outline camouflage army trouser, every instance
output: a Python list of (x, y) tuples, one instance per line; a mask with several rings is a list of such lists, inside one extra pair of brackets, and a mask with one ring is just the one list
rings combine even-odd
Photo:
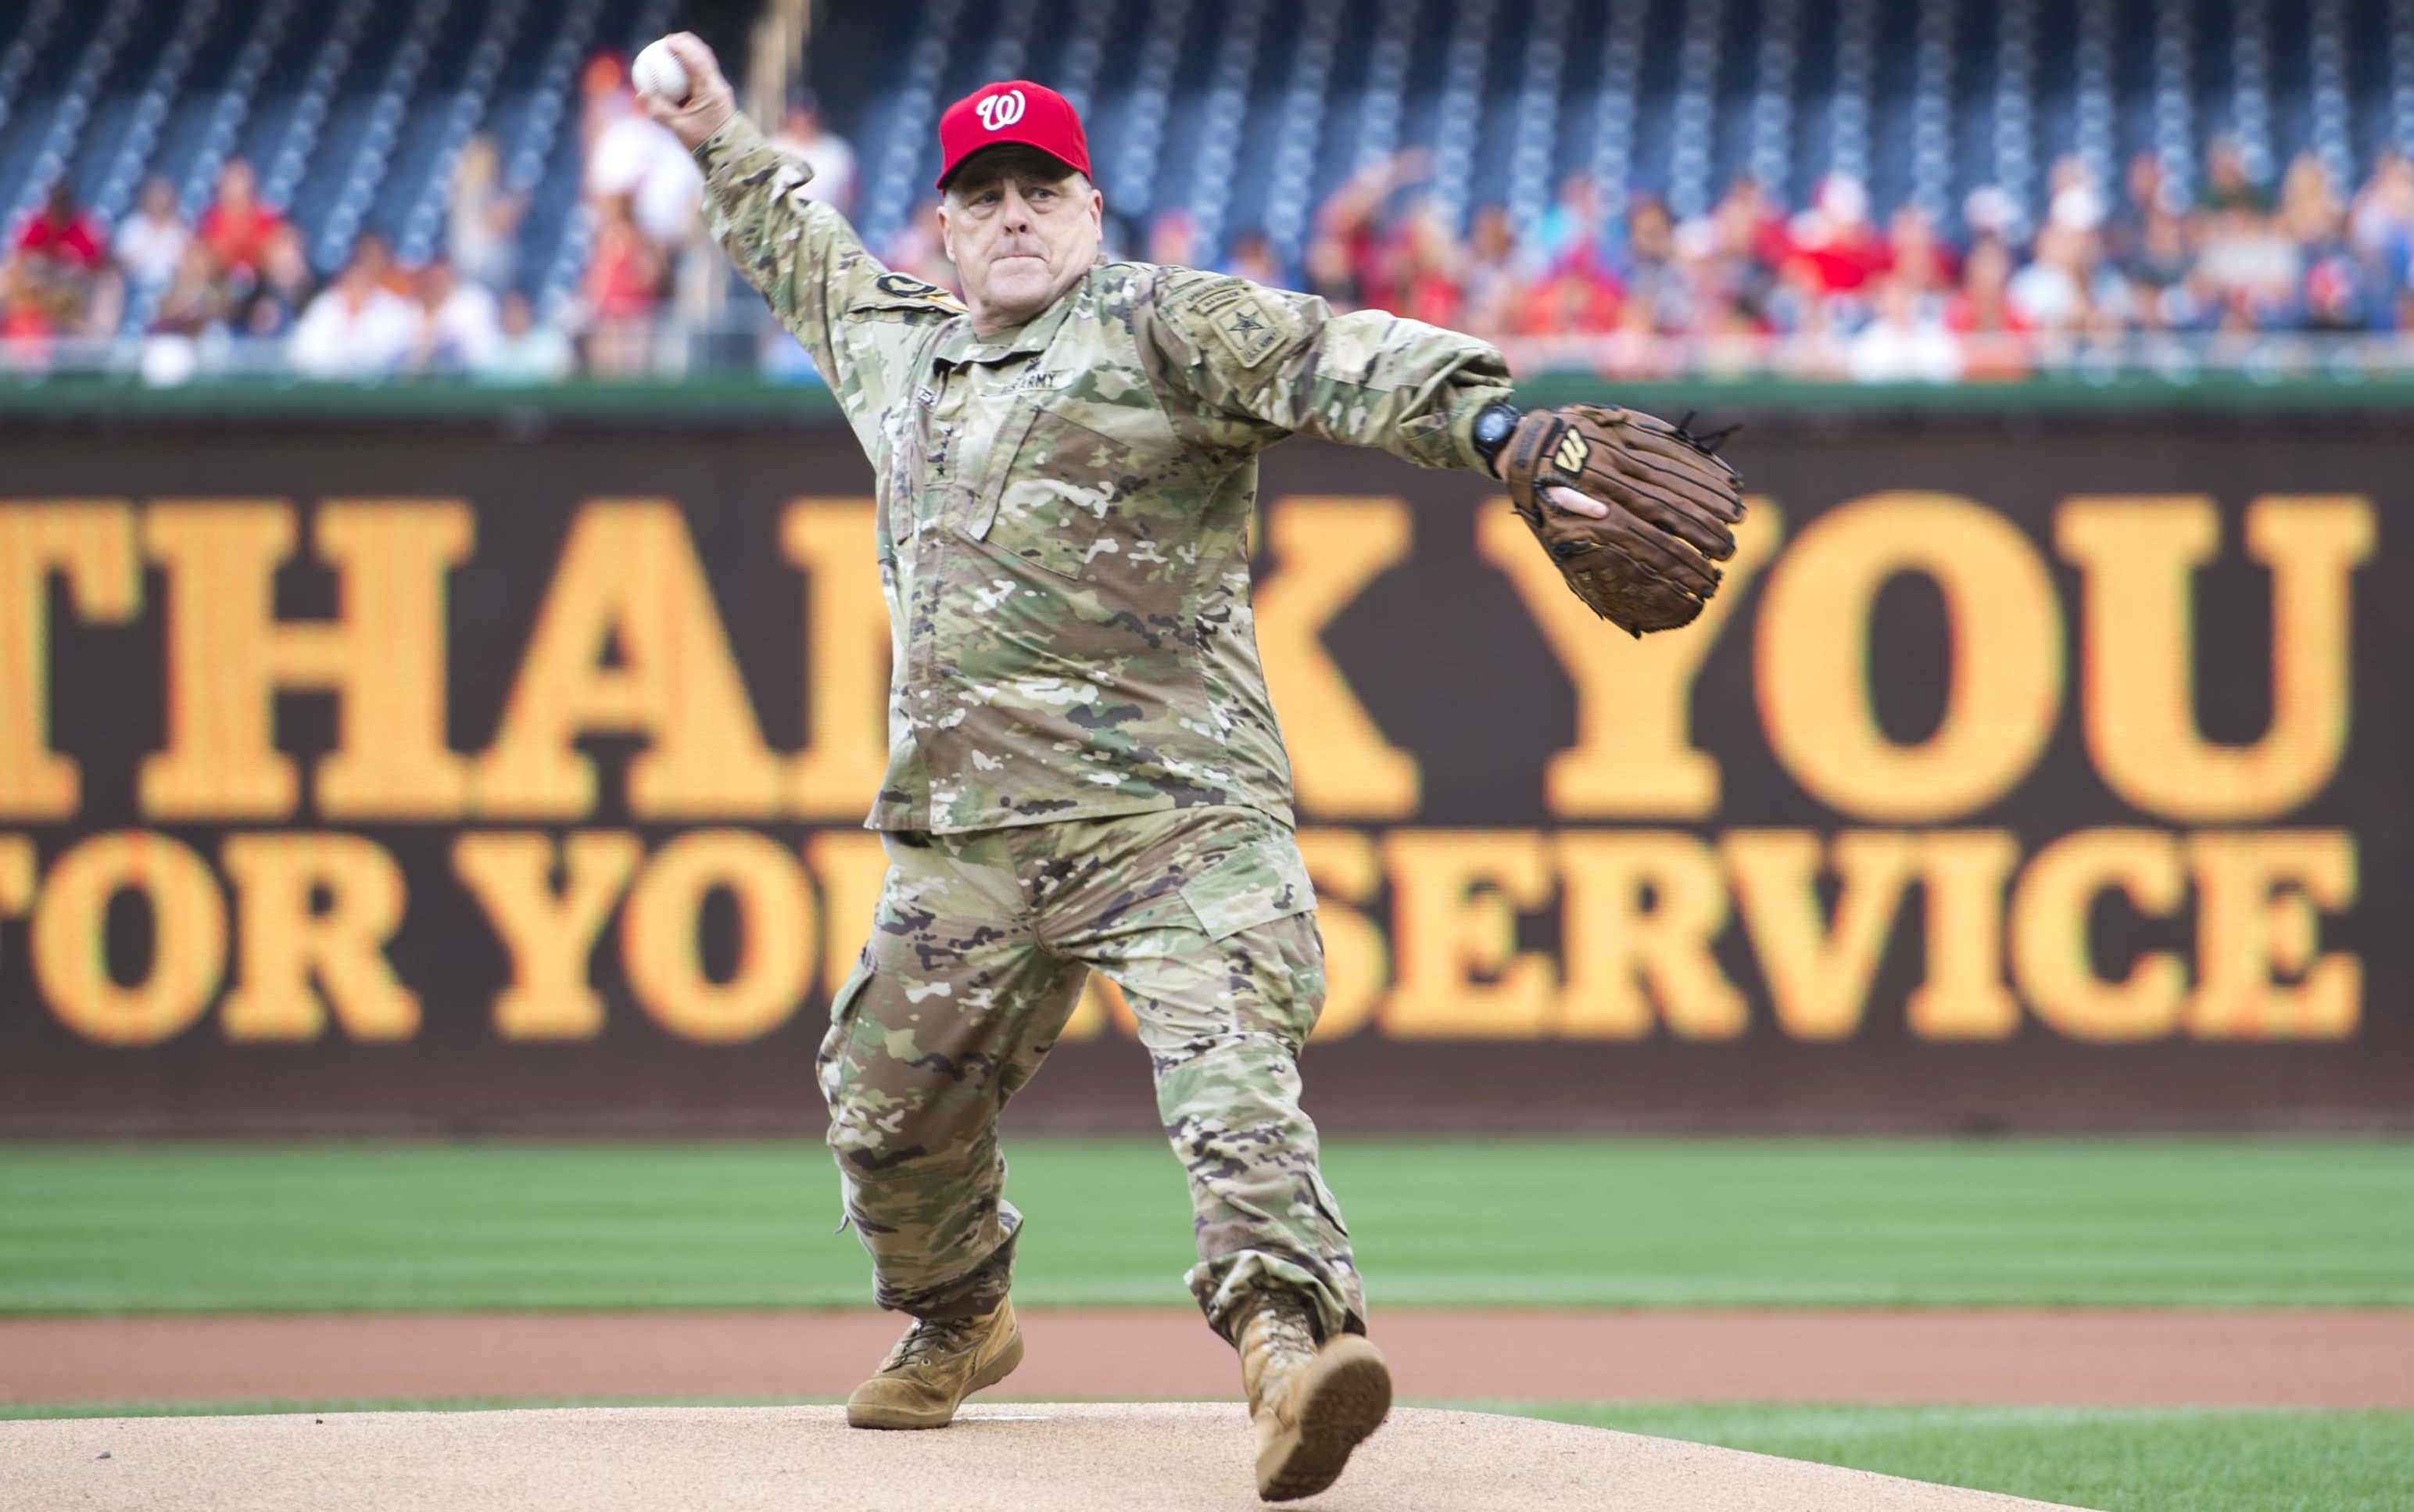
[(1324, 981), (1311, 891), (1289, 831), (1250, 809), (1193, 809), (952, 834), (887, 833), (890, 865), (870, 944), (835, 999), (819, 1067), (850, 1218), (874, 1261), (878, 1303), (925, 1318), (985, 1312), (1006, 1292), (1021, 1214), (1005, 1199), (997, 1115), (1049, 1054), (1095, 966), (1124, 988), (1153, 1064), (1162, 1123), (1188, 1176), (1200, 1263), (1185, 1277), (1212, 1325), (1229, 1338), (1234, 1308), (1256, 1288), (1287, 1284), (1310, 1298), (1325, 1332), (1363, 1331), (1362, 1286), (1333, 1197), (1319, 1174), (1316, 1129), (1300, 1108), (1296, 1056), (1323, 1003)]

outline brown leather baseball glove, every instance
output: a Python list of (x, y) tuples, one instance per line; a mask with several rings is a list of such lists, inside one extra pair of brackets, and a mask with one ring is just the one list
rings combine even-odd
[[(1694, 620), (1721, 579), (1715, 563), (1733, 555), (1732, 526), (1745, 516), (1739, 477), (1714, 451), (1727, 432), (1696, 438), (1685, 427), (1628, 409), (1573, 405), (1525, 413), (1501, 447), (1495, 464), (1514, 506), (1550, 555), (1573, 592), (1599, 614), (1635, 635), (1679, 627)], [(1606, 507), (1602, 518), (1579, 513), (1551, 495), (1563, 487)]]

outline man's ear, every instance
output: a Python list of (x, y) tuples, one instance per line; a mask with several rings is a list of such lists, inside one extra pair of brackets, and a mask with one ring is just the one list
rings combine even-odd
[(937, 217), (939, 224), (942, 245), (941, 251), (952, 266), (956, 261), (952, 247), (951, 215), (947, 202), (943, 198), (937, 205)]

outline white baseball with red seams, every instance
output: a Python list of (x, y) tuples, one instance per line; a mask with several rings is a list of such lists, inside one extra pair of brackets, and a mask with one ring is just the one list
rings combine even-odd
[(657, 39), (639, 52), (631, 67), (631, 82), (638, 92), (658, 96), (673, 103), (685, 102), (691, 92), (691, 82), (684, 66), (663, 39)]

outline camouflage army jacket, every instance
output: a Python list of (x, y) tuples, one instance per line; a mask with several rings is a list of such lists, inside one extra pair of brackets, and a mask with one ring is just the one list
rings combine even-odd
[(1290, 823), (1290, 774), (1252, 634), (1248, 543), (1259, 450), (1295, 432), (1372, 446), (1427, 467), (1477, 467), (1468, 434), (1475, 412), (1508, 392), (1503, 359), (1480, 340), (1376, 311), (1334, 315), (1321, 300), (1186, 268), (1104, 263), (1027, 324), (980, 337), (952, 296), (878, 262), (835, 209), (795, 194), (810, 173), (739, 115), (698, 149), (709, 222), (736, 264), (816, 362), (874, 467), (879, 563), (893, 633), (888, 766), (868, 825), (876, 829), (952, 831), (1211, 804), (1247, 805)]

